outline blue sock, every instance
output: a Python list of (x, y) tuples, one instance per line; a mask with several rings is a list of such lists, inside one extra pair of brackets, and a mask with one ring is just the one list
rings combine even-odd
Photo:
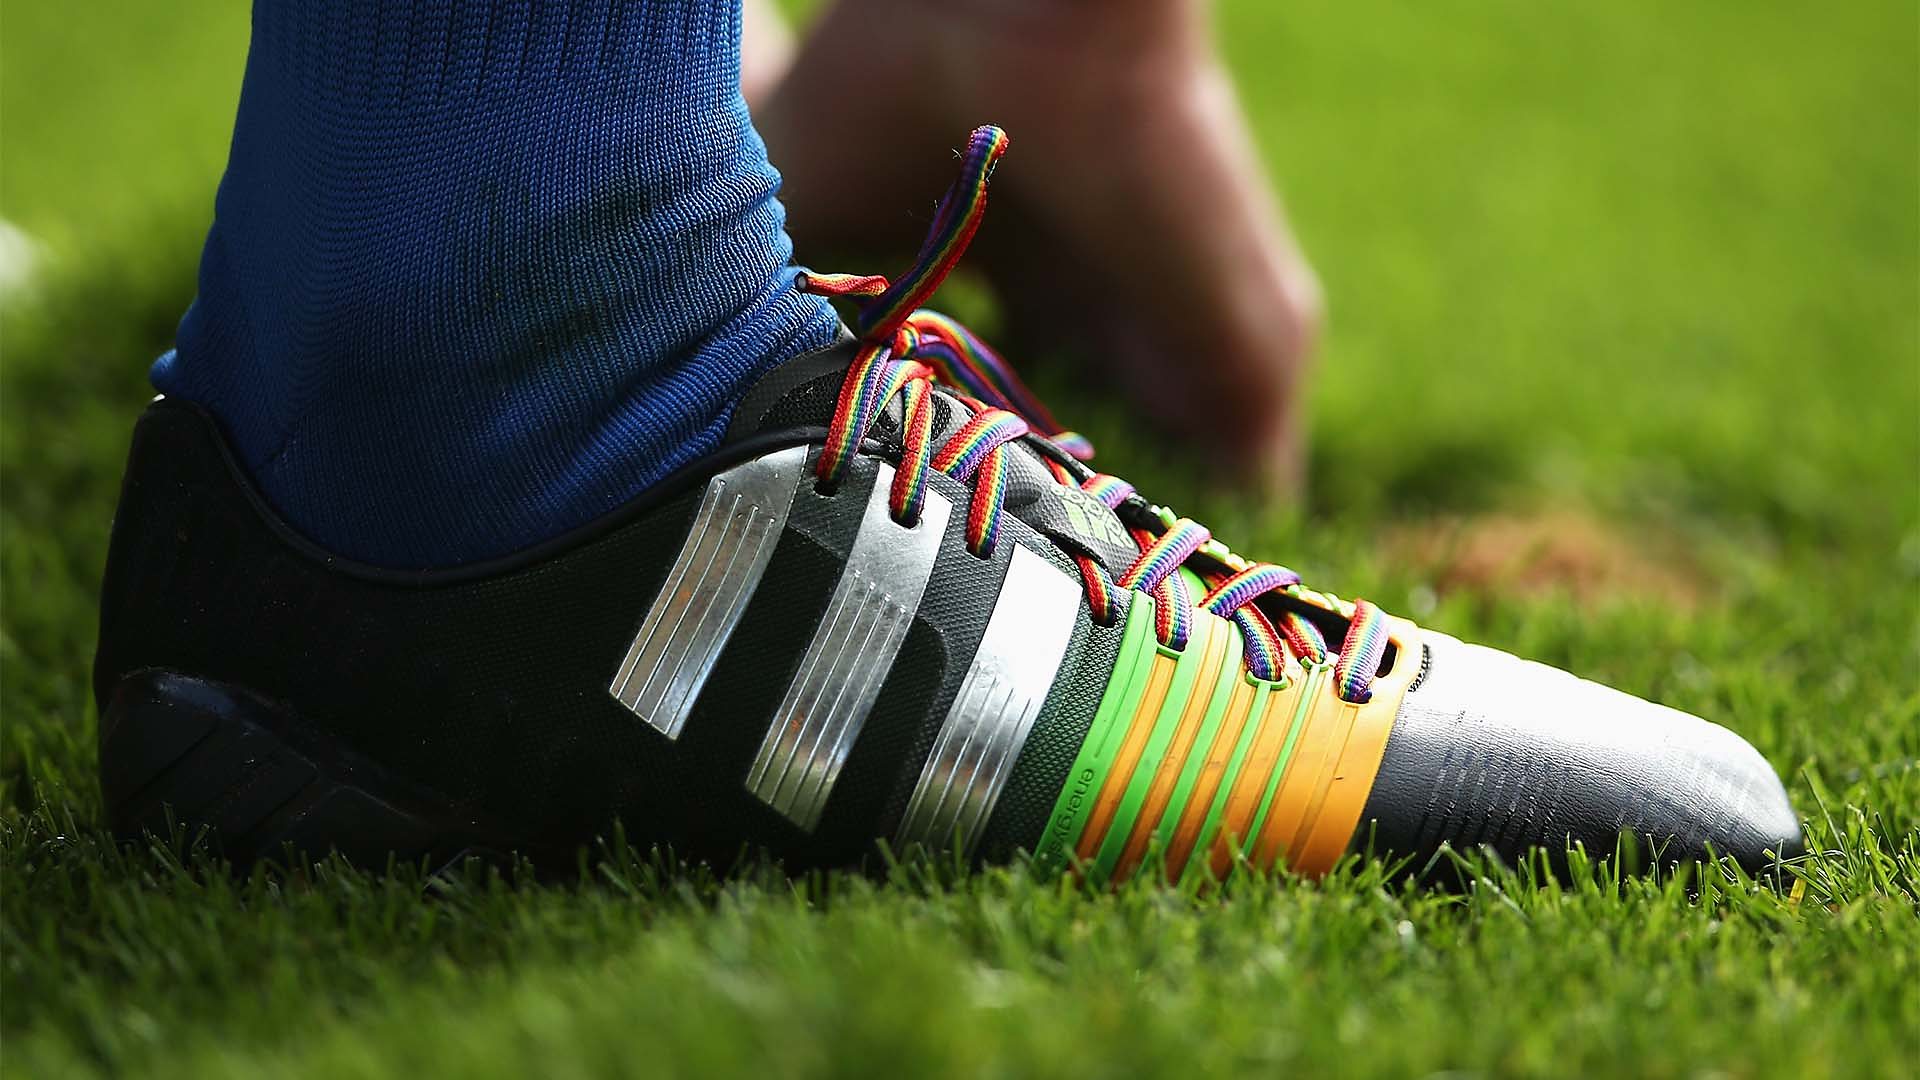
[(557, 534), (613, 508), (716, 444), (736, 395), (772, 365), (832, 340), (840, 323), (824, 300), (795, 293), (777, 179), (739, 93), (740, 0), (577, 0), (569, 5), (486, 0), (255, 0), (252, 39), (231, 150), (202, 260), (197, 298), (151, 377), (161, 392), (210, 407), (275, 508), (327, 549), (392, 568), (450, 565), (504, 554)]

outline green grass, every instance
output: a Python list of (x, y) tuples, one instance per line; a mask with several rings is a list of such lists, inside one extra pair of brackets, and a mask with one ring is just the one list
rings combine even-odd
[[(1566, 887), (1488, 868), (1464, 896), (1417, 893), (1377, 866), (1351, 866), (1323, 883), (1243, 880), (1210, 897), (1141, 887), (1100, 895), (1006, 870), (955, 880), (713, 878), (607, 845), (580, 886), (317, 871), (234, 881), (167, 847), (120, 852), (105, 840), (89, 760), (94, 720), (87, 690), (97, 576), (130, 420), (147, 394), (143, 373), (186, 302), (236, 97), (246, 18), (235, 0), (95, 9), (7, 0), (0, 7), (0, 215), (36, 240), (32, 279), (0, 298), (0, 1059), (10, 1077), (130, 1071), (170, 1075), (347, 1074), (1181, 1075), (1360, 1074), (1908, 1075), (1920, 1054), (1920, 26), (1911, 3), (1552, 6), (1493, 0), (1439, 8), (1226, 2), (1224, 36), (1267, 156), (1331, 294), (1333, 326), (1315, 389), (1315, 498), (1305, 514), (1177, 493), (1201, 468), (1128, 442), (1115, 404), (1054, 399), (1103, 443), (1104, 460), (1249, 549), (1468, 637), (1524, 652), (1723, 722), (1750, 738), (1787, 777), (1815, 847), (1789, 897), (1715, 874), (1696, 882), (1616, 880), (1596, 868)], [(1586, 592), (1464, 577), (1405, 538), (1484, 515), (1543, 520), (1574, 514), (1623, 539)]]

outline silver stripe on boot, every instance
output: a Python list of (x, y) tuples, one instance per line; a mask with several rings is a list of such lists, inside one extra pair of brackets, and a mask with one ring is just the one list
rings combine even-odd
[(745, 787), (782, 815), (809, 832), (817, 826), (828, 797), (905, 638), (931, 574), (952, 508), (947, 498), (928, 490), (919, 523), (909, 530), (892, 520), (887, 502), (894, 469), (882, 462), (842, 575), (749, 771)]
[(678, 737), (699, 694), (760, 581), (783, 530), (805, 465), (807, 450), (803, 445), (762, 457), (717, 474), (709, 482), (685, 542), (609, 686), (609, 693), (643, 720), (672, 739)]
[(949, 846), (969, 859), (1051, 687), (1075, 626), (1081, 597), (1079, 585), (1039, 555), (1022, 546), (1015, 548), (985, 633), (925, 763), (895, 838), (899, 848), (914, 843), (944, 850)]

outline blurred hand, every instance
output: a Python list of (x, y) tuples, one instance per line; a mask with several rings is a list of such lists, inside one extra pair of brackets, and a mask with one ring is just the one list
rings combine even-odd
[[(1300, 387), (1320, 330), (1319, 284), (1291, 236), (1248, 134), (1239, 101), (1211, 42), (1208, 5), (1198, 0), (839, 0), (813, 28), (780, 79), (749, 72), (756, 121), (784, 177), (791, 229), (801, 252), (849, 250), (909, 258), (925, 232), (925, 208), (950, 179), (952, 143), (979, 122), (999, 124), (1012, 138), (975, 251), (1004, 301), (1022, 351), (1059, 344), (1088, 364), (1088, 377), (1109, 378), (1164, 429), (1278, 490), (1293, 490), (1301, 471)], [(754, 21), (773, 22), (774, 12), (749, 9), (749, 59), (781, 52), (752, 46)]]

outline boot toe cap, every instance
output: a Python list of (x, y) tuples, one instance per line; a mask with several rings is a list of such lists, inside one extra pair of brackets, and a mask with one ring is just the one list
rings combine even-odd
[(1706, 858), (1710, 851), (1756, 871), (1801, 851), (1799, 821), (1773, 768), (1747, 741), (1717, 724), (1494, 650), (1430, 633), (1428, 674), (1407, 696), (1397, 715), (1361, 824), (1362, 837), (1376, 852), (1425, 857), (1445, 842), (1457, 849), (1487, 847), (1511, 860), (1536, 847), (1558, 856), (1576, 841), (1596, 856), (1613, 853), (1622, 833), (1631, 833), (1667, 864)]

